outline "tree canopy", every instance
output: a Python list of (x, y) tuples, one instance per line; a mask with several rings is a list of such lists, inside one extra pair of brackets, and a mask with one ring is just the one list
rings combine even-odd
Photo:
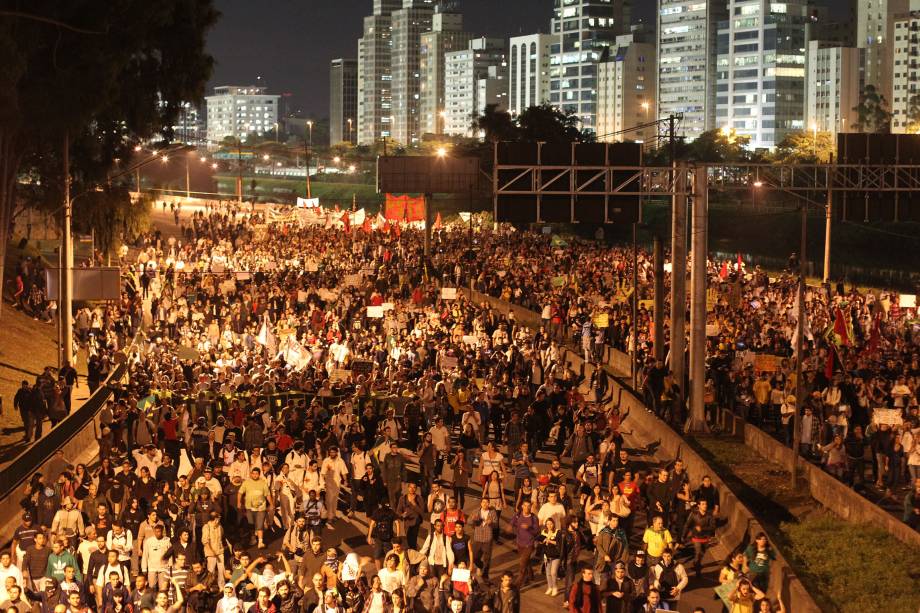
[[(116, 3), (109, 0), (37, 0), (23, 4), (25, 11), (0, 14), (0, 57), (4, 57), (4, 69), (0, 71), (0, 267), (4, 258), (12, 212), (20, 196), (20, 184), (31, 184), (21, 195), (54, 211), (62, 205), (63, 166), (61, 161), (66, 135), (70, 143), (72, 194), (85, 193), (105, 185), (117, 160), (127, 160), (135, 143), (161, 133), (167, 141), (183, 102), (200, 102), (214, 62), (205, 51), (205, 33), (219, 18), (211, 0), (122, 0)], [(126, 192), (110, 191), (106, 197), (79, 198), (74, 203), (76, 218), (81, 207), (112, 206), (115, 199), (128, 197)], [(104, 210), (89, 215), (105, 224), (109, 218)]]
[(891, 125), (891, 114), (888, 108), (888, 103), (884, 96), (877, 90), (875, 86), (870, 84), (865, 86), (861, 92), (859, 104), (851, 110), (856, 112), (857, 118), (852, 127), (862, 132), (869, 133), (889, 133)]

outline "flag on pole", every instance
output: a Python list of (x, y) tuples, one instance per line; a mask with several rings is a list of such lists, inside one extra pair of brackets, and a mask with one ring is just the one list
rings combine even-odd
[(362, 228), (363, 232), (367, 234), (371, 234), (372, 230), (372, 225), (369, 217), (366, 217), (362, 226)]
[(442, 213), (438, 212), (435, 219), (433, 226), (433, 230), (437, 231), (441, 230), (443, 226), (442, 223), (442, 219), (441, 214)]
[(738, 271), (740, 274), (743, 270), (744, 265), (742, 257), (740, 253), (741, 252), (737, 253), (737, 265)]
[(351, 231), (350, 218), (349, 213), (347, 211), (341, 216), (340, 221), (342, 221), (344, 225), (344, 232), (349, 235)]
[(256, 340), (260, 344), (267, 349), (270, 356), (276, 355), (277, 351), (277, 339), (274, 334), (267, 312), (263, 314), (263, 320), (261, 328)]
[(725, 280), (728, 276), (728, 271), (727, 262), (723, 262), (719, 275), (721, 279)]

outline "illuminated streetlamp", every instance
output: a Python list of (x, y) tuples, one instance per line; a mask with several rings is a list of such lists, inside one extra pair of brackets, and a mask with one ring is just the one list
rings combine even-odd
[(442, 146), (437, 148), (436, 153), (437, 157), (439, 158), (443, 158), (447, 156), (447, 149)]

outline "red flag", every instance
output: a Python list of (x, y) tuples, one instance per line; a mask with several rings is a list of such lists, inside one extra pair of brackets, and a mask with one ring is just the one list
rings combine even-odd
[(440, 212), (437, 212), (435, 220), (433, 226), (433, 230), (437, 231), (442, 229), (442, 218)]
[(396, 223), (398, 224), (393, 224), (393, 226), (394, 232), (397, 238), (401, 238), (401, 229), (400, 224)]
[(846, 323), (842, 312), (838, 306), (835, 310), (834, 334), (838, 336), (838, 344), (846, 346), (850, 346), (850, 339)]
[(350, 234), (351, 229), (349, 212), (345, 212), (340, 219), (344, 225), (344, 231), (346, 234)]
[(828, 350), (828, 355), (825, 367), (825, 377), (829, 380), (833, 377), (835, 361), (834, 355), (837, 350), (832, 346)]
[(744, 264), (743, 263), (742, 257), (740, 253), (738, 253), (737, 256), (737, 264), (738, 270), (740, 273), (743, 269)]
[(336, 203), (334, 209), (336, 213), (340, 212), (340, 208), (338, 203)]
[(369, 217), (365, 217), (365, 221), (362, 225), (362, 229), (366, 234), (370, 234), (372, 231), (372, 226)]
[(388, 234), (391, 230), (391, 226), (388, 220), (383, 223), (383, 224), (382, 228), (383, 232)]
[(723, 278), (723, 280), (727, 278), (729, 273), (728, 274), (727, 262), (723, 262), (719, 275), (722, 280)]

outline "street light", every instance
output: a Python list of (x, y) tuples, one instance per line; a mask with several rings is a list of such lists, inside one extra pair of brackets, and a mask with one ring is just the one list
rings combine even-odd
[(263, 161), (268, 161), (270, 158), (271, 157), (267, 154), (264, 154), (262, 157)]
[(218, 164), (216, 163), (212, 163), (211, 166), (212, 169), (216, 170), (218, 168)]
[(436, 153), (436, 154), (438, 158), (442, 158), (446, 157), (447, 153), (447, 149), (442, 146), (437, 148)]
[(333, 159), (334, 164), (338, 165), (341, 161), (341, 159), (339, 156), (335, 156)]
[(137, 145), (134, 147), (134, 151), (136, 152), (140, 152), (142, 149), (141, 145)]
[(354, 119), (350, 118), (346, 121), (348, 121), (349, 131), (349, 143), (353, 143), (353, 120)]

